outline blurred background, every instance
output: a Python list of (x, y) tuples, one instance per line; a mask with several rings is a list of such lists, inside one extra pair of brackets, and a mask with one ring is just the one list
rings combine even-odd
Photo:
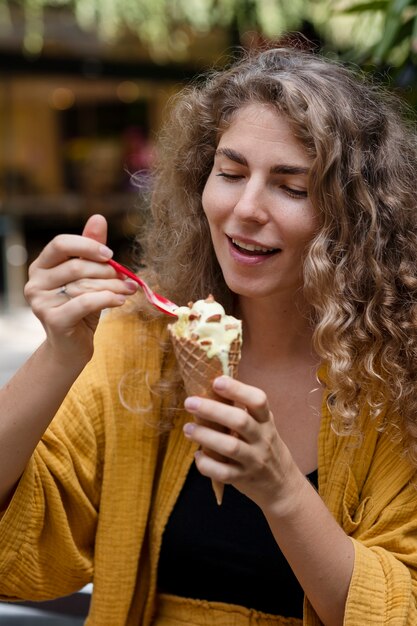
[[(15, 370), (44, 337), (41, 326), (27, 308), (23, 294), (29, 264), (52, 237), (61, 232), (80, 233), (87, 217), (98, 211), (109, 221), (109, 245), (115, 250), (115, 258), (128, 265), (133, 262), (133, 239), (145, 215), (140, 189), (134, 184), (134, 174), (147, 171), (155, 155), (155, 139), (171, 97), (186, 83), (206, 69), (226, 64), (237, 47), (251, 48), (267, 43), (292, 43), (323, 51), (329, 56), (354, 63), (399, 94), (414, 109), (417, 105), (417, 0), (149, 0), (0, 0), (0, 385), (5, 384)], [(26, 622), (0, 612), (0, 624), (34, 624), (33, 616)], [(87, 605), (74, 598), (65, 607), (84, 613)]]
[(154, 155), (153, 144), (170, 97), (185, 83), (207, 68), (227, 63), (236, 46), (255, 47), (265, 42), (297, 41), (298, 45), (314, 46), (332, 56), (349, 59), (376, 75), (415, 104), (417, 32), (417, 0), (385, 0), (362, 2), (349, 0), (148, 0), (0, 0), (0, 314), (24, 305), (23, 291), (28, 265), (52, 236), (59, 232), (80, 232), (87, 216), (95, 212), (102, 212), (110, 222), (109, 239), (117, 258), (128, 264), (132, 240), (142, 220), (140, 191), (132, 184), (132, 174), (148, 169)]

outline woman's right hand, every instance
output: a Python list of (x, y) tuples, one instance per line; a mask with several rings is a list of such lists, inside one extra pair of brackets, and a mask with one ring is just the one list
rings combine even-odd
[(25, 287), (25, 296), (33, 311), (42, 323), (46, 333), (46, 341), (55, 358), (83, 366), (91, 357), (93, 350), (93, 337), (102, 309), (120, 306), (125, 302), (126, 296), (133, 294), (137, 289), (137, 285), (132, 281), (120, 278), (115, 271), (107, 262), (112, 255), (111, 250), (106, 246), (107, 234), (107, 222), (102, 215), (93, 215), (88, 219), (81, 236), (66, 234), (56, 236), (43, 250), (29, 268), (29, 279)]
[(136, 291), (136, 284), (119, 277), (117, 273), (107, 262), (113, 253), (105, 246), (107, 235), (107, 222), (101, 215), (94, 215), (87, 221), (82, 235), (59, 235), (52, 240), (30, 266), (29, 279), (25, 288), (25, 295), (33, 310), (45, 328), (47, 338), (0, 391), (0, 510), (7, 506), (32, 453), (75, 380), (92, 356), (94, 334), (102, 309), (120, 306), (125, 300), (127, 295)]

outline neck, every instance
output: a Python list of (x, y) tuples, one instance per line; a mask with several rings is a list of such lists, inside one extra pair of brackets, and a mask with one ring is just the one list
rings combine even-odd
[(257, 353), (262, 360), (291, 359), (304, 358), (308, 355), (313, 357), (313, 351), (311, 343), (313, 329), (309, 320), (307, 305), (297, 302), (292, 298), (287, 300), (253, 299), (242, 297), (238, 300), (237, 315), (242, 319), (243, 329), (243, 345), (245, 352)]

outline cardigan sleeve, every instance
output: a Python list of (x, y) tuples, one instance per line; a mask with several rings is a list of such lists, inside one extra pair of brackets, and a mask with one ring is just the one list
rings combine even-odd
[[(399, 442), (394, 440), (388, 431), (377, 436), (375, 447), (365, 445), (358, 462), (349, 470), (343, 500), (342, 526), (351, 537), (355, 547), (355, 563), (347, 600), (345, 616), (345, 626), (354, 626), (362, 624), (364, 614), (369, 624), (388, 624), (394, 626), (411, 626), (417, 623), (417, 489), (414, 471), (401, 449)], [(372, 459), (368, 466), (367, 457)]]
[[(417, 487), (415, 470), (404, 453), (401, 441), (390, 428), (378, 428), (378, 424), (364, 411), (361, 435), (339, 436), (331, 429), (330, 417), (324, 408), (319, 444), (319, 481), (320, 493), (336, 520), (353, 542), (355, 559), (345, 609), (344, 626), (382, 625), (387, 626), (414, 626), (417, 622)], [(322, 623), (305, 597), (304, 626), (318, 626)]]
[(385, 549), (377, 547), (368, 548), (359, 541), (353, 540), (355, 549), (355, 565), (347, 601), (344, 624), (347, 626), (363, 624), (364, 616), (366, 616), (366, 623), (370, 625), (386, 625), (411, 626), (417, 624), (417, 610), (416, 606), (417, 592), (417, 585), (415, 573), (415, 562), (413, 566), (414, 571), (413, 575), (406, 563), (399, 559), (391, 552)]
[[(355, 555), (354, 568), (347, 599), (344, 620), (344, 626), (362, 626), (366, 622), (367, 626), (415, 626), (417, 622), (417, 587), (415, 563), (410, 567), (391, 552), (386, 549), (378, 547), (367, 548), (361, 541), (352, 539), (354, 545)], [(322, 622), (318, 617), (307, 598), (304, 600), (304, 617), (303, 624), (307, 626), (322, 626)]]
[(7, 600), (41, 600), (68, 594), (79, 589), (92, 580), (94, 541), (100, 493), (99, 438), (81, 400), (75, 391), (70, 393), (60, 412), (56, 417), (38, 445), (20, 481), (12, 500), (0, 521), (0, 598)]
[[(417, 489), (411, 482), (396, 497), (393, 502), (389, 504), (372, 520), (374, 504), (371, 498), (362, 501), (357, 508), (358, 516), (350, 522), (356, 526), (350, 529), (355, 553), (354, 566), (346, 603), (344, 626), (361, 626), (365, 623), (370, 626), (415, 626), (417, 622)], [(304, 626), (318, 626), (322, 624), (307, 598), (305, 598), (304, 611)]]
[[(382, 500), (382, 490), (372, 489), (369, 496), (362, 500), (363, 506), (351, 535), (355, 550), (355, 563), (347, 600), (345, 618), (345, 626), (355, 626), (360, 624), (366, 614), (368, 624), (388, 624), (397, 626), (411, 626), (417, 623), (417, 490), (413, 480), (408, 480), (395, 494), (395, 489), (400, 483), (401, 470), (395, 475), (393, 471), (391, 484), (386, 482), (386, 498)], [(397, 463), (400, 467), (403, 461), (397, 458)], [(373, 473), (369, 475), (371, 482)]]
[[(159, 418), (159, 399), (152, 392), (151, 386), (159, 377), (162, 357), (161, 340), (166, 324), (151, 320), (145, 324), (134, 310), (104, 315), (96, 332), (94, 357), (75, 382), (32, 456), (7, 509), (0, 516), (0, 598), (8, 600), (42, 600), (73, 593), (93, 579), (97, 582), (97, 562), (104, 558), (100, 548), (109, 518), (117, 517), (114, 501), (129, 495), (134, 480), (139, 450), (142, 466), (152, 466), (154, 451), (148, 459), (144, 450), (154, 450), (157, 430), (150, 422)], [(144, 486), (139, 509), (145, 509), (150, 497)], [(129, 520), (129, 528), (135, 524), (124, 511), (122, 520), (116, 520), (119, 532), (124, 519)], [(136, 511), (135, 506), (124, 501), (121, 510)], [(118, 538), (112, 538), (113, 545), (118, 545)]]

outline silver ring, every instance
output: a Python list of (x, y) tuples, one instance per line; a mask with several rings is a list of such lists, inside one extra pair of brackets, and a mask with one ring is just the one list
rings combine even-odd
[(58, 291), (58, 295), (65, 295), (66, 297), (71, 298), (70, 294), (69, 294), (67, 289), (67, 285), (63, 285)]

